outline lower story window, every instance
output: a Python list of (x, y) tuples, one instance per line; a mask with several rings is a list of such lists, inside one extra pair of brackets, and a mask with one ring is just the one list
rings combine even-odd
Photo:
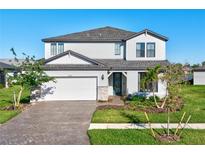
[(143, 82), (143, 80), (144, 80), (146, 76), (146, 72), (139, 72), (138, 75), (138, 80), (139, 84), (138, 82), (139, 87), (138, 87), (140, 92), (152, 92), (154, 88), (154, 92), (158, 92), (158, 82), (157, 81), (155, 82)]

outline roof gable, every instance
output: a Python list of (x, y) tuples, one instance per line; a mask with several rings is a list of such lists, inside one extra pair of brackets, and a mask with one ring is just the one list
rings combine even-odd
[(138, 36), (142, 34), (148, 34), (159, 39), (166, 41), (168, 41), (168, 37), (162, 35), (147, 29), (146, 29), (142, 31), (141, 31), (130, 36), (125, 39), (126, 40), (128, 40)]
[(45, 59), (45, 64), (78, 64), (91, 65), (89, 64), (94, 65), (103, 65), (103, 64), (95, 60), (89, 58), (85, 56), (70, 50), (67, 51), (50, 58), (46, 60)]

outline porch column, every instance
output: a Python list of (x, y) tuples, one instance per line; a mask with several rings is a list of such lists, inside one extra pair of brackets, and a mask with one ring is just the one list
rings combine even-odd
[(127, 74), (127, 90), (128, 94), (132, 94), (138, 92), (138, 72), (136, 71), (128, 71)]

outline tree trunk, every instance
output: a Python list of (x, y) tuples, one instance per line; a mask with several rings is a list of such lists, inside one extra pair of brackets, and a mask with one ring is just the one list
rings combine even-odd
[(155, 94), (154, 90), (155, 92), (154, 83), (152, 81), (152, 90), (153, 94), (154, 102), (157, 108), (160, 108), (156, 100)]
[(22, 94), (23, 90), (23, 87), (21, 85), (20, 89), (17, 100), (17, 107), (19, 107)]
[(169, 129), (170, 121), (169, 112), (169, 108), (167, 108), (167, 133), (168, 137), (170, 134)]
[(16, 94), (14, 90), (13, 94), (14, 104), (14, 111), (16, 109), (17, 103)]
[(166, 103), (166, 101), (168, 97), (168, 91), (166, 87), (166, 94), (163, 102), (160, 108), (164, 108), (164, 107)]

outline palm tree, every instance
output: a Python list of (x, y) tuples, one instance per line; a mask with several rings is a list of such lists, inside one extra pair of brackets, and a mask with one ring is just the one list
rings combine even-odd
[(159, 79), (158, 77), (159, 71), (161, 67), (160, 65), (157, 65), (153, 68), (149, 68), (148, 67), (147, 72), (144, 79), (142, 81), (143, 87), (144, 87), (149, 84), (151, 83), (152, 85), (152, 89), (151, 87), (152, 91), (154, 100), (154, 102), (157, 108), (160, 108), (156, 100), (155, 92), (156, 88), (155, 90), (155, 84), (158, 80)]

